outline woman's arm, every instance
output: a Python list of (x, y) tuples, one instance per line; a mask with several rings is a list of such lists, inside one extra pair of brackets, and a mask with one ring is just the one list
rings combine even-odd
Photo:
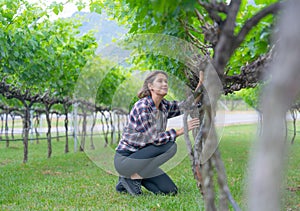
[(136, 135), (138, 140), (138, 142), (143, 142), (147, 144), (151, 144), (152, 143), (157, 145), (161, 145), (166, 143), (169, 141), (175, 141), (176, 137), (176, 131), (175, 129), (171, 129), (167, 131), (161, 131), (159, 127), (158, 129), (156, 118), (152, 116), (154, 115), (148, 110), (143, 110), (143, 111), (138, 114), (137, 113), (135, 124), (135, 129), (137, 133)]

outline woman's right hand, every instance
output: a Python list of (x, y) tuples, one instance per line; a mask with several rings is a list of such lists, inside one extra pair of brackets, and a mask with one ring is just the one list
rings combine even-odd
[(199, 81), (197, 86), (195, 90), (195, 91), (203, 84), (204, 78), (204, 72), (203, 71), (199, 71)]

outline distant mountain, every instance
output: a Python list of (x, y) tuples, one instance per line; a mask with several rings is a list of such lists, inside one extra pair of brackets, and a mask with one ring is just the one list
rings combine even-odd
[(128, 30), (123, 27), (118, 25), (115, 21), (111, 20), (109, 20), (107, 14), (106, 16), (104, 10), (102, 14), (85, 12), (75, 12), (72, 16), (72, 17), (77, 18), (82, 18), (82, 26), (79, 28), (81, 33), (82, 34), (86, 33), (91, 30), (95, 31), (95, 37), (97, 40), (99, 47), (98, 49), (104, 48), (106, 46), (110, 44), (111, 44), (113, 39), (119, 39), (123, 37), (127, 32)]

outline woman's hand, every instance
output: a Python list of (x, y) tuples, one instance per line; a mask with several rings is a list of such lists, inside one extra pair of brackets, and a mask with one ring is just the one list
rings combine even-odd
[(199, 81), (197, 86), (195, 90), (195, 91), (203, 84), (204, 78), (204, 72), (203, 71), (199, 71)]
[[(195, 90), (195, 92), (199, 90), (198, 89), (202, 86), (204, 79), (204, 73), (203, 71), (199, 71), (199, 81), (197, 86)], [(199, 100), (200, 102), (201, 96), (202, 95), (198, 95), (194, 100), (194, 104), (198, 104)]]
[[(193, 118), (195, 119), (192, 119), (187, 122), (188, 130), (189, 131), (195, 128), (199, 127), (200, 124), (200, 120), (197, 118)], [(180, 136), (180, 135), (184, 134), (184, 128), (182, 128), (176, 131), (176, 137)]]

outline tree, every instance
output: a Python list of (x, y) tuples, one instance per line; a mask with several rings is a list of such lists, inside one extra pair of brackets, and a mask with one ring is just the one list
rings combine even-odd
[(53, 97), (61, 100), (65, 97), (71, 97), (77, 79), (81, 70), (84, 66), (89, 58), (94, 55), (97, 45), (94, 38), (90, 32), (78, 38), (80, 23), (70, 19), (59, 19), (53, 22), (50, 21), (47, 12), (35, 4), (30, 4), (26, 1), (19, 0), (17, 1), (5, 0), (1, 5), (1, 32), (0, 36), (1, 48), (1, 61), (0, 72), (1, 78), (5, 78), (7, 83), (13, 86), (19, 92), (14, 92), (8, 97), (19, 99), (25, 108), (24, 120), (24, 162), (27, 162), (28, 138), (30, 119), (30, 111), (33, 105), (38, 102), (44, 104), (46, 111), (46, 115), (48, 122), (48, 157), (51, 157), (51, 127), (49, 119), (49, 112), (53, 104), (59, 101), (49, 101), (45, 98), (41, 101), (42, 96)]
[[(198, 114), (192, 114), (204, 119), (204, 123), (196, 133), (194, 149), (190, 151), (191, 158), (195, 177), (201, 185), (204, 195), (206, 210), (216, 210), (213, 177), (214, 167), (217, 173), (220, 197), (219, 207), (223, 210), (227, 210), (229, 201), (237, 211), (239, 209), (233, 200), (227, 185), (225, 171), (217, 145), (217, 135), (215, 131), (214, 119), (216, 112), (216, 103), (222, 93), (230, 93), (248, 87), (255, 87), (258, 83), (261, 75), (272, 56), (272, 46), (268, 45), (274, 19), (272, 15), (278, 12), (281, 4), (275, 1), (255, 1), (255, 5), (247, 4), (247, 1), (233, 0), (228, 4), (224, 1), (152, 1), (147, 5), (142, 1), (120, 0), (118, 1), (107, 1), (105, 4), (114, 9), (112, 12), (115, 18), (130, 25), (130, 32), (133, 36), (140, 33), (151, 33), (172, 35), (194, 44), (198, 49), (199, 56), (191, 59), (195, 64), (195, 68), (184, 69), (190, 87), (195, 90), (198, 79), (198, 73), (204, 60), (210, 57), (211, 65), (204, 65), (203, 69), (206, 77), (204, 86), (207, 92), (203, 92), (203, 106)], [(205, 163), (201, 158), (206, 151), (215, 151)], [(150, 63), (158, 60), (146, 56)], [(217, 86), (219, 79), (222, 83), (222, 87)], [(178, 68), (179, 72), (184, 70)]]
[[(284, 127), (285, 114), (299, 97), (300, 91), (299, 81), (300, 79), (300, 63), (299, 58), (300, 54), (299, 49), (300, 41), (299, 37), (300, 29), (299, 25), (291, 24), (299, 18), (300, 1), (293, 0), (286, 3), (279, 20), (278, 27), (278, 32), (274, 38), (274, 42), (280, 38), (276, 51), (277, 55), (274, 59), (270, 68), (272, 75), (270, 82), (263, 90), (262, 101), (261, 105), (263, 113), (263, 129), (262, 134), (255, 145), (255, 151), (252, 153), (250, 166), (248, 191), (249, 199), (249, 210), (257, 211), (262, 210), (281, 210), (281, 192), (285, 160), (285, 156), (287, 152), (286, 137)], [(272, 104), (272, 109), (269, 108)]]

